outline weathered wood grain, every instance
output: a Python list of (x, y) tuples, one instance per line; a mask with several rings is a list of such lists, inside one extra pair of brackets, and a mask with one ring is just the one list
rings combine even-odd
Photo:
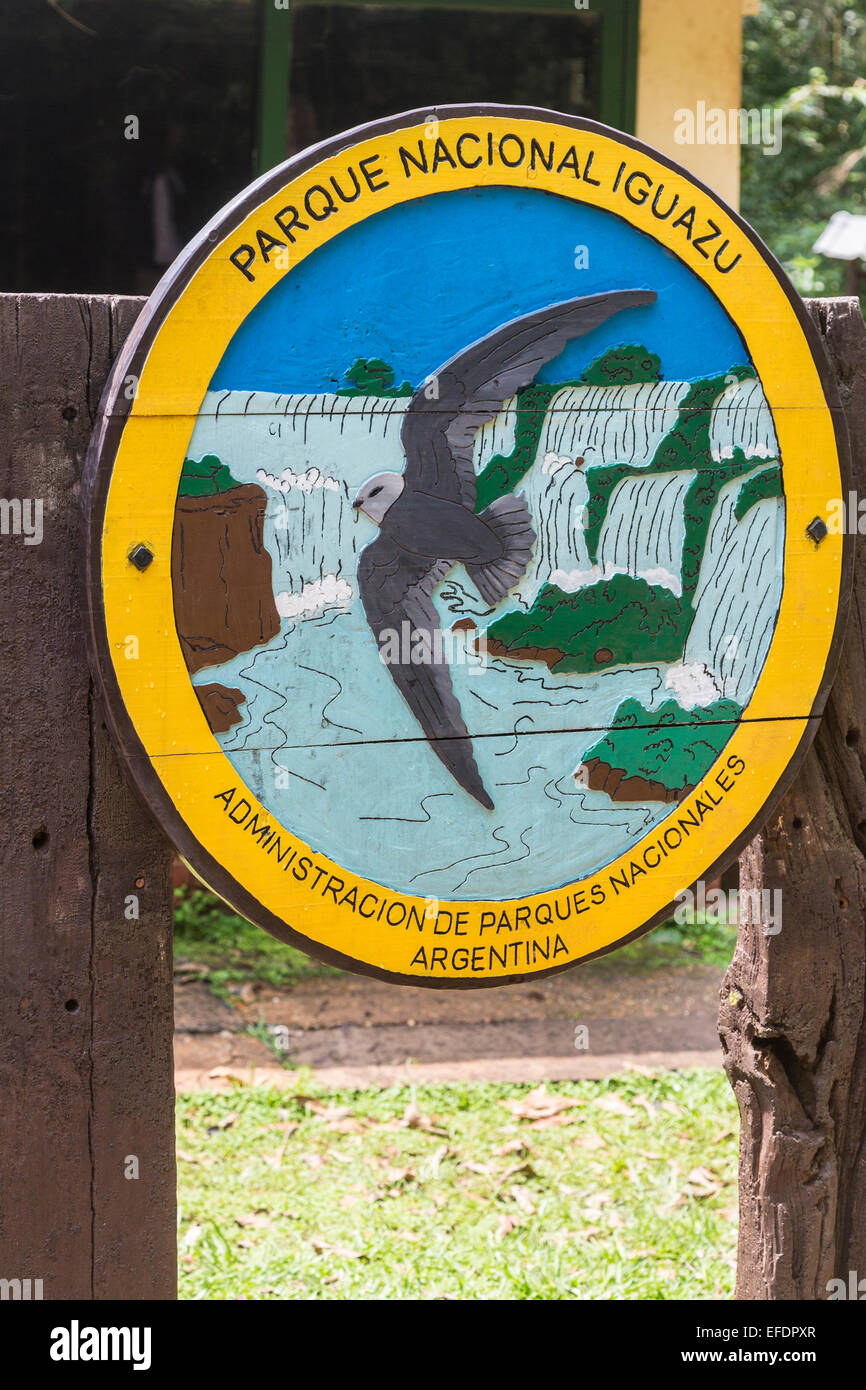
[(166, 842), (126, 783), (104, 727), (87, 664), (79, 486), (84, 456), (108, 369), (141, 308), (140, 300), (99, 297), (0, 295), (0, 359), (4, 384), (0, 399), (0, 497), (44, 500), (43, 543), (25, 546), (22, 535), (0, 535), (0, 701), (3, 711), (0, 768), (5, 808), (4, 834), (0, 840), (0, 1090), (0, 1152), (0, 1277), (42, 1279), (45, 1298), (171, 1298), (176, 1291), (173, 1114), (170, 853)]
[[(766, 934), (768, 912), (745, 911), (735, 955), (722, 989), (720, 1028), (726, 1068), (740, 1108), (740, 1220), (737, 1295), (741, 1299), (826, 1299), (828, 1281), (854, 1270), (866, 1277), (866, 553), (862, 539), (856, 545), (853, 603), (839, 667), (818, 734), (793, 784), (762, 833), (744, 853), (739, 864), (742, 890), (781, 892), (782, 922), (779, 934)], [(853, 451), (853, 488), (866, 498), (866, 331), (856, 299), (812, 302), (810, 311), (822, 334), (847, 415)]]

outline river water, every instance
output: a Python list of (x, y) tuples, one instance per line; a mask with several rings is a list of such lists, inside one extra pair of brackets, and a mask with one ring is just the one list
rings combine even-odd
[[(779, 499), (762, 501), (739, 524), (732, 513), (742, 480), (723, 489), (712, 520), (696, 600), (696, 614), (682, 662), (557, 677), (538, 664), (478, 659), (465, 635), (454, 638), (451, 677), (495, 811), (485, 811), (456, 784), (431, 750), (382, 663), (359, 602), (355, 577), (358, 553), (376, 534), (371, 522), (353, 519), (350, 503), (359, 485), (374, 472), (404, 467), (399, 432), (405, 400), (239, 391), (208, 393), (193, 435), (189, 455), (217, 454), (239, 482), (259, 482), (268, 497), (265, 531), (282, 631), (265, 646), (197, 674), (196, 684), (216, 680), (244, 691), (243, 722), (218, 739), (240, 775), (285, 827), (343, 865), (398, 890), (438, 898), (518, 897), (560, 886), (599, 869), (671, 812), (662, 803), (619, 804), (574, 782), (585, 751), (605, 733), (622, 701), (634, 697), (651, 709), (675, 693), (686, 708), (725, 696), (746, 703), (766, 654), (779, 602), (785, 507)], [(600, 538), (598, 567), (593, 571), (582, 531), (586, 467), (625, 461), (646, 465), (676, 417), (687, 383), (663, 383), (632, 387), (562, 389), (551, 402), (534, 465), (523, 482), (539, 540), (527, 575), (503, 606), (528, 605), (548, 579), (569, 590), (621, 569), (678, 590), (683, 536), (682, 500), (693, 473), (627, 479), (616, 488)], [(711, 434), (714, 456), (726, 459), (737, 445), (758, 460), (778, 458), (772, 421), (758, 383), (747, 383), (714, 411)], [(482, 618), (486, 610), (460, 567), (434, 596), (444, 630), (461, 617)], [(514, 411), (507, 409), (476, 438), (476, 467), (514, 447)]]

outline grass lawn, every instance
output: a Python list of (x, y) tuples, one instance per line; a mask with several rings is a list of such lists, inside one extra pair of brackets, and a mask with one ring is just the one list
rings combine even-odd
[[(341, 970), (320, 963), (242, 919), (211, 893), (197, 889), (179, 888), (175, 895), (175, 964), (187, 977), (196, 976), (206, 981), (214, 993), (226, 998), (233, 987), (254, 981), (279, 989), (289, 989), (306, 978), (341, 975)], [(643, 937), (613, 953), (581, 966), (582, 971), (646, 971), (696, 960), (726, 968), (731, 958), (736, 940), (736, 926), (699, 920), (682, 926), (670, 920)]]
[(278, 989), (287, 989), (312, 976), (339, 976), (345, 972), (314, 960), (301, 951), (276, 939), (231, 911), (221, 900), (209, 892), (198, 889), (179, 888), (175, 890), (174, 945), (176, 969), (181, 968), (186, 975), (199, 975), (217, 995), (226, 998), (232, 984), (241, 985), (249, 981), (262, 983)]
[(331, 1092), (308, 1080), (289, 1093), (237, 1085), (230, 1094), (194, 1093), (178, 1097), (178, 1121), (181, 1297), (192, 1299), (700, 1299), (732, 1295), (736, 1237), (736, 1105), (723, 1073), (705, 1070), (648, 1076), (637, 1072), (596, 1082), (552, 1083), (542, 1092), (525, 1085), (457, 1084)]

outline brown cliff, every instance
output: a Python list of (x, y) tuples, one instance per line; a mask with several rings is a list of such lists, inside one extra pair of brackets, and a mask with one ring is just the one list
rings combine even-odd
[(190, 674), (230, 660), (236, 655), (268, 641), (279, 631), (280, 623), (272, 589), (271, 558), (263, 542), (266, 497), (259, 485), (245, 484), (211, 496), (178, 496), (172, 544), (172, 573), (176, 627)]
[(216, 733), (227, 732), (234, 724), (242, 722), (242, 715), (238, 706), (246, 701), (246, 696), (236, 688), (229, 688), (217, 682), (193, 687), (211, 728)]
[(679, 802), (694, 788), (688, 787), (677, 789), (669, 788), (659, 781), (629, 774), (620, 768), (614, 768), (597, 757), (580, 766), (575, 776), (575, 780), (595, 791), (605, 792), (613, 802), (635, 802), (658, 801), (668, 804)]
[(481, 643), (483, 639), (487, 656), (497, 656), (513, 660), (541, 661), (551, 669), (564, 659), (565, 653), (557, 648), (542, 648), (535, 646), (516, 646), (510, 647), (499, 639), (495, 638), (485, 637), (476, 640), (476, 649), (482, 651)]

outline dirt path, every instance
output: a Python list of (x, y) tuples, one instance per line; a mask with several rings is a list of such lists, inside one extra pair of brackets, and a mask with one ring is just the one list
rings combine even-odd
[[(232, 1007), (214, 998), (202, 983), (176, 985), (176, 1076), (179, 1090), (230, 1085), (232, 1077), (281, 1085), (292, 1084), (296, 1067), (310, 1068), (324, 1085), (357, 1087), (401, 1081), (527, 1081), (596, 1078), (634, 1066), (652, 1069), (722, 1065), (716, 1023), (722, 971), (710, 965), (692, 964), (648, 972), (582, 969), (541, 981), (483, 991), (435, 991), (396, 986), (352, 976), (313, 978), (284, 993), (245, 986)], [(272, 1030), (276, 1050), (244, 1030), (262, 1024)]]

